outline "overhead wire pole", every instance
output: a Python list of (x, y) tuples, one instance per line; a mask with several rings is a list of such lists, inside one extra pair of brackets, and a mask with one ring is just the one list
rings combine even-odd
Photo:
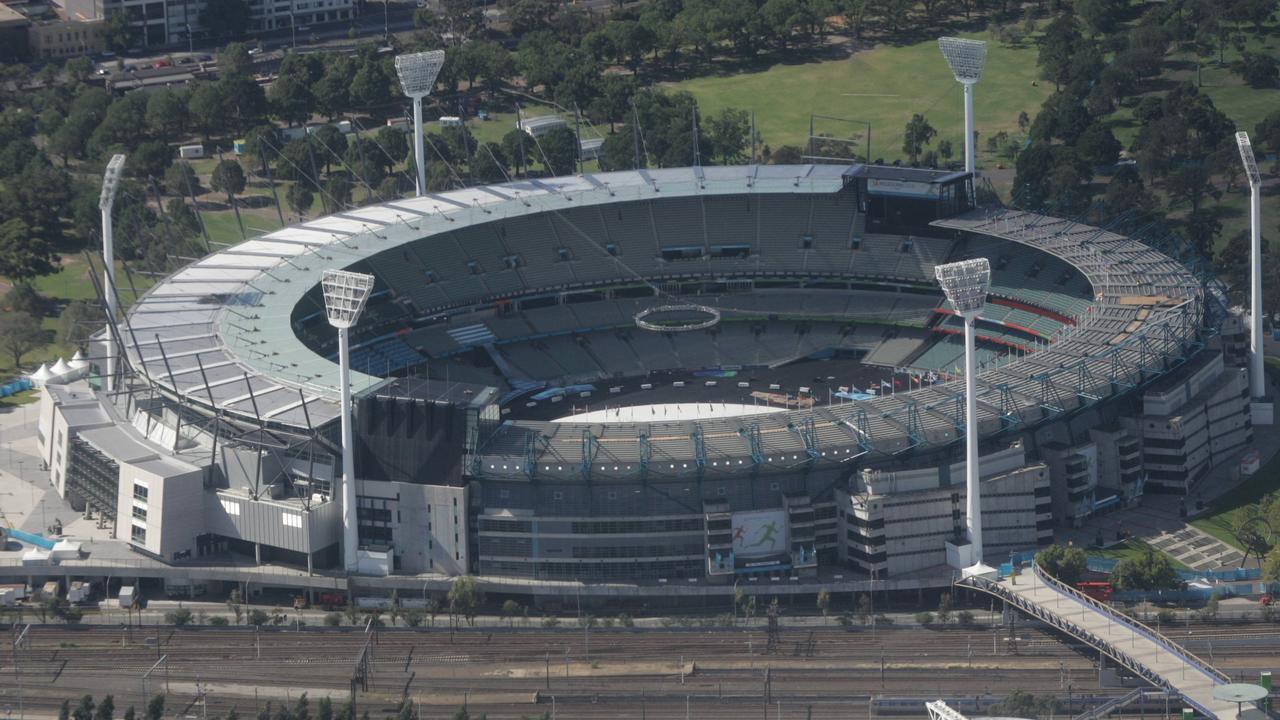
[(939, 47), (954, 75), (956, 81), (962, 83), (964, 94), (964, 125), (965, 171), (971, 174), (975, 173), (975, 148), (974, 131), (973, 88), (980, 79), (985, 65), (986, 53), (986, 43), (981, 41), (950, 37), (943, 37), (938, 40)]
[[(114, 256), (114, 245), (112, 211), (125, 161), (125, 155), (116, 153), (108, 163), (104, 173), (100, 201), (104, 263), (105, 309), (109, 318), (114, 321), (117, 310), (115, 299)], [(108, 392), (115, 390), (115, 374), (116, 359), (112, 326), (112, 322), (108, 322), (106, 326), (107, 335), (106, 352), (106, 388)]]
[(1264, 344), (1262, 311), (1261, 248), (1261, 179), (1249, 136), (1246, 131), (1236, 133), (1236, 140), (1250, 188), (1250, 216), (1251, 222), (1250, 245), (1250, 281), (1251, 289), (1250, 312), (1250, 395), (1253, 402), (1251, 410), (1253, 424), (1272, 424), (1273, 418), (1263, 401), (1266, 395), (1264, 367)]
[(975, 258), (967, 260), (935, 266), (935, 275), (947, 299), (964, 321), (966, 481), (966, 522), (969, 543), (968, 551), (956, 559), (961, 569), (970, 575), (983, 568), (983, 550), (980, 487), (977, 406), (976, 398), (975, 323), (985, 304), (990, 284), (990, 264), (987, 258)]
[(414, 115), (414, 146), (417, 176), (416, 196), (425, 195), (426, 185), (422, 108), (423, 98), (430, 94), (444, 62), (445, 50), (434, 50), (423, 52), (400, 55), (395, 58), (396, 71), (404, 94), (412, 99)]

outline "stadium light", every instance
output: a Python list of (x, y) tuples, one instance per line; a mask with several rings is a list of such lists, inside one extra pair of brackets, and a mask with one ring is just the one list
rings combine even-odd
[(981, 41), (950, 37), (943, 37), (938, 40), (939, 48), (951, 69), (956, 81), (962, 83), (964, 96), (965, 171), (972, 174), (975, 170), (974, 126), (973, 109), (973, 87), (980, 79), (985, 65), (986, 53), (986, 43)]
[(108, 163), (104, 172), (100, 200), (104, 269), (104, 295), (106, 313), (108, 320), (105, 326), (106, 334), (106, 379), (105, 386), (108, 392), (116, 388), (114, 383), (116, 359), (115, 339), (113, 329), (116, 316), (116, 298), (114, 276), (114, 251), (112, 211), (126, 157), (122, 154), (115, 154)]
[(1251, 192), (1250, 212), (1251, 222), (1251, 275), (1250, 396), (1256, 402), (1265, 398), (1264, 347), (1261, 293), (1261, 179), (1249, 136), (1245, 131), (1236, 132), (1236, 140)]
[(982, 566), (983, 552), (979, 474), (978, 429), (976, 395), (975, 327), (976, 319), (983, 309), (990, 284), (990, 264), (986, 258), (976, 258), (935, 266), (935, 275), (946, 297), (964, 320), (966, 477), (966, 520), (970, 544), (970, 553), (966, 566)]
[(328, 322), (338, 330), (341, 404), (342, 489), (343, 550), (344, 566), (348, 572), (356, 571), (358, 538), (355, 507), (356, 499), (354, 480), (354, 447), (352, 435), (352, 413), (349, 377), (350, 365), (349, 330), (358, 320), (374, 285), (374, 276), (338, 270), (325, 270), (322, 276), (322, 289)]
[(414, 118), (414, 147), (417, 170), (417, 196), (422, 196), (425, 192), (425, 157), (423, 132), (422, 103), (424, 97), (430, 94), (444, 62), (445, 54), (443, 49), (395, 56), (395, 66), (403, 92), (413, 100)]

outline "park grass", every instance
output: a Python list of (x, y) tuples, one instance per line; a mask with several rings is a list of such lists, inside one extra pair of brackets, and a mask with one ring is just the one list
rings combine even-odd
[[(1094, 549), (1087, 551), (1090, 556), (1105, 558), (1119, 561), (1129, 559), (1140, 559), (1150, 552), (1161, 552), (1144, 541), (1134, 538), (1129, 538), (1121, 542), (1103, 549)], [(1173, 557), (1167, 556), (1171, 563), (1177, 570), (1191, 569)]]
[[(903, 128), (914, 113), (922, 113), (939, 133), (930, 147), (945, 139), (951, 141), (956, 159), (963, 156), (963, 97), (961, 87), (954, 79), (933, 40), (901, 46), (880, 45), (843, 58), (804, 62), (775, 62), (767, 67), (731, 75), (696, 78), (669, 85), (672, 89), (688, 91), (694, 95), (704, 118), (728, 106), (754, 112), (761, 139), (773, 149), (783, 144), (804, 147), (809, 133), (809, 113), (871, 123), (871, 158), (902, 159)], [(994, 41), (989, 32), (964, 35), (989, 41), (986, 69), (982, 82), (976, 86), (975, 107), (980, 153), (986, 139), (1001, 131), (1018, 136), (1017, 118), (1023, 110), (1033, 117), (1053, 89), (1051, 84), (1037, 83), (1036, 48), (1032, 43), (1015, 48)], [(866, 133), (855, 124), (815, 121), (814, 132), (845, 138)], [(986, 157), (987, 165), (995, 166), (996, 158)]]

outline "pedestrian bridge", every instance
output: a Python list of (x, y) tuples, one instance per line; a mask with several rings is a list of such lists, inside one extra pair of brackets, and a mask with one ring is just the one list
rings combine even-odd
[(1179, 694), (1188, 705), (1205, 717), (1229, 720), (1237, 716), (1237, 705), (1213, 698), (1214, 685), (1232, 682), (1227, 676), (1155, 630), (1121, 614), (1045, 573), (1033, 562), (1033, 572), (999, 579), (974, 576), (958, 581), (957, 585), (972, 588), (997, 597), (1021, 611), (1083, 641), (1153, 685)]

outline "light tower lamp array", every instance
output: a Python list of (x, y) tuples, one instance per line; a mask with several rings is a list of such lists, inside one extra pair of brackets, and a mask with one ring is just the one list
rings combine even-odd
[(1273, 421), (1271, 405), (1265, 403), (1264, 345), (1262, 307), (1261, 252), (1261, 179), (1249, 136), (1246, 131), (1236, 133), (1237, 144), (1251, 191), (1250, 212), (1251, 223), (1250, 266), (1251, 295), (1250, 306), (1250, 395), (1253, 402), (1251, 407), (1252, 423), (1270, 425)]
[(938, 40), (939, 48), (952, 71), (956, 80), (962, 84), (964, 96), (964, 126), (965, 170), (969, 173), (975, 172), (975, 159), (973, 87), (980, 80), (985, 64), (987, 48), (985, 42), (981, 41), (950, 37), (943, 37)]
[(969, 536), (968, 549), (953, 560), (964, 570), (969, 571), (983, 566), (983, 555), (977, 412), (976, 393), (975, 322), (984, 307), (990, 284), (990, 263), (985, 257), (935, 266), (935, 275), (947, 299), (964, 321), (965, 438), (966, 444), (966, 525)]
[(106, 336), (106, 379), (105, 386), (108, 391), (115, 390), (116, 352), (116, 341), (113, 330), (117, 309), (114, 276), (114, 252), (112, 211), (122, 173), (126, 155), (116, 153), (108, 163), (104, 172), (99, 204), (101, 213), (104, 271), (104, 290), (105, 310), (108, 320), (105, 326)]
[(396, 56), (395, 63), (397, 74), (404, 93), (413, 100), (414, 122), (414, 147), (417, 175), (416, 195), (421, 197), (425, 192), (425, 165), (422, 108), (423, 98), (431, 93), (444, 62), (445, 53), (442, 49)]
[(328, 322), (337, 329), (339, 342), (341, 443), (343, 476), (341, 486), (343, 533), (342, 547), (344, 566), (348, 572), (354, 572), (358, 565), (358, 535), (356, 517), (356, 499), (354, 473), (354, 453), (351, 396), (349, 375), (350, 369), (349, 329), (357, 323), (376, 280), (372, 275), (336, 270), (325, 270), (322, 277), (322, 289)]

